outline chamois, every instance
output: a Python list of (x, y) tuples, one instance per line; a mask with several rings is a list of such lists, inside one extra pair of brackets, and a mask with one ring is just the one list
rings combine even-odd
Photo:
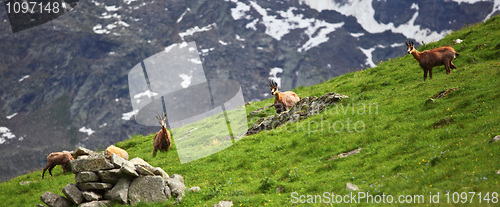
[(66, 152), (53, 152), (48, 155), (46, 159), (47, 160), (47, 164), (45, 168), (43, 169), (42, 178), (43, 180), (45, 171), (48, 169), (50, 175), (52, 176), (52, 174), (51, 172), (54, 167), (58, 165), (61, 165), (63, 169), (63, 173), (65, 173), (68, 166), (69, 161), (74, 160), (73, 156), (70, 153)]
[(409, 43), (405, 42), (407, 46), (407, 53), (412, 54), (414, 58), (418, 61), (420, 66), (424, 71), (424, 82), (427, 78), (427, 74), (429, 71), (430, 79), (432, 79), (432, 67), (444, 65), (446, 70), (447, 75), (451, 73), (450, 69), (456, 69), (456, 66), (452, 62), (453, 59), (459, 56), (459, 53), (455, 52), (455, 51), (452, 47), (446, 46), (430, 50), (426, 50), (422, 52), (417, 51), (414, 47), (414, 42)]
[(271, 95), (275, 96), (274, 105), (277, 114), (279, 114), (285, 110), (290, 109), (293, 105), (294, 104), (300, 100), (300, 97), (295, 93), (291, 91), (279, 92), (277, 83), (273, 80), (270, 80)]
[(170, 149), (171, 145), (171, 137), (169, 131), (167, 130), (166, 123), (166, 114), (162, 115), (164, 116), (157, 115), (156, 118), (159, 122), (161, 126), (161, 131), (157, 132), (154, 138), (153, 144), (154, 148), (153, 153), (153, 157), (155, 157), (158, 150), (163, 151), (167, 151)]

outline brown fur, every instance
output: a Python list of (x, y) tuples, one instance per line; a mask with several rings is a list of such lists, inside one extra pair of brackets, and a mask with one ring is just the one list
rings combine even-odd
[(153, 145), (154, 149), (153, 150), (153, 157), (155, 157), (158, 150), (163, 151), (169, 151), (169, 150), (171, 146), (171, 136), (168, 130), (167, 131), (165, 120), (166, 122), (166, 115), (165, 115), (161, 117), (157, 115), (157, 120), (158, 120), (161, 126), (161, 131), (157, 132), (154, 138)]
[(44, 178), (44, 174), (47, 169), (49, 170), (49, 173), (52, 177), (52, 173), (51, 172), (54, 167), (58, 165), (61, 165), (63, 169), (63, 173), (65, 173), (68, 166), (66, 165), (70, 162), (68, 161), (74, 160), (73, 156), (69, 153), (65, 152), (53, 152), (48, 155), (46, 161), (47, 159), (47, 164), (45, 168), (43, 169), (42, 178), (43, 179)]
[(456, 69), (456, 66), (451, 62), (454, 58), (459, 56), (459, 53), (455, 52), (455, 51), (452, 47), (446, 46), (430, 50), (426, 50), (422, 52), (417, 51), (414, 47), (414, 43), (410, 41), (410, 44), (406, 43), (407, 47), (408, 54), (412, 54), (414, 58), (418, 61), (420, 66), (424, 71), (424, 82), (427, 77), (427, 72), (432, 80), (432, 71), (433, 67), (438, 66), (444, 65), (446, 70), (447, 74), (450, 74), (450, 69)]
[(116, 154), (121, 157), (128, 161), (129, 157), (128, 153), (124, 150), (120, 148), (113, 145), (111, 145), (106, 148), (105, 153), (109, 155), (110, 156), (112, 156), (112, 154)]
[(274, 97), (275, 95), (274, 106), (276, 109), (276, 113), (280, 113), (291, 108), (294, 104), (300, 100), (300, 97), (295, 93), (291, 91), (279, 92), (278, 89), (277, 83), (271, 80), (270, 82), (271, 92)]

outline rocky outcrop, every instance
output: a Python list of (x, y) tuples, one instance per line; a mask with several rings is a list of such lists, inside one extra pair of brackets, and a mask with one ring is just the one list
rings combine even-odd
[(74, 151), (86, 152), (78, 155), (78, 159), (72, 160), (70, 163), (71, 168), (75, 174), (75, 183), (71, 183), (65, 186), (62, 191), (65, 197), (49, 192), (44, 193), (41, 197), (42, 202), (49, 206), (71, 206), (75, 205), (84, 206), (110, 206), (114, 202), (133, 205), (143, 202), (161, 202), (169, 200), (173, 195), (177, 203), (181, 201), (182, 197), (185, 195), (186, 187), (184, 184), (184, 179), (181, 175), (175, 174), (171, 177), (161, 168), (152, 166), (141, 158), (135, 158), (130, 161), (126, 160), (115, 154), (110, 157), (102, 154), (88, 151), (85, 149), (80, 148)]
[(310, 116), (318, 114), (330, 105), (334, 104), (340, 101), (344, 98), (349, 98), (347, 96), (331, 92), (318, 98), (314, 96), (301, 98), (301, 100), (294, 104), (294, 106), (288, 111), (283, 112), (283, 113), (263, 118), (260, 119), (249, 128), (246, 135), (250, 135), (258, 133), (263, 130), (270, 130), (275, 128), (288, 122), (296, 122), (305, 119)]

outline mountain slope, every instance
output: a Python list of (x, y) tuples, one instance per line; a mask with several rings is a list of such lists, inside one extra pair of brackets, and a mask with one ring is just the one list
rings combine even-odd
[[(277, 206), (290, 205), (297, 195), (323, 195), (323, 191), (342, 195), (350, 193), (344, 189), (347, 182), (354, 183), (363, 191), (375, 195), (393, 195), (396, 202), (399, 195), (423, 195), (427, 204), (429, 194), (436, 195), (439, 191), (441, 203), (446, 201), (445, 193), (481, 192), (483, 196), (489, 191), (489, 204), (483, 199), (480, 205), (493, 206), (492, 192), (498, 193), (500, 176), (494, 171), (500, 170), (500, 142), (488, 143), (495, 135), (500, 135), (500, 109), (497, 103), (500, 97), (500, 60), (500, 17), (496, 16), (480, 25), (472, 25), (453, 33), (439, 41), (416, 48), (420, 51), (450, 44), (462, 55), (453, 62), (458, 67), (447, 76), (442, 66), (434, 69), (433, 79), (424, 82), (417, 61), (410, 55), (380, 63), (376, 67), (343, 75), (318, 85), (297, 88), (295, 92), (302, 97), (322, 94), (333, 91), (351, 97), (340, 104), (329, 108), (322, 113), (300, 122), (286, 125), (273, 130), (246, 137), (229, 148), (205, 158), (181, 165), (178, 160), (175, 145), (169, 153), (159, 153), (156, 158), (152, 157), (152, 135), (133, 137), (116, 145), (126, 149), (132, 157), (139, 156), (153, 165), (162, 167), (169, 174), (177, 173), (183, 175), (187, 186), (201, 186), (202, 192), (198, 194), (188, 194), (181, 205), (189, 206), (198, 205), (211, 206), (221, 200), (232, 200), (236, 206)], [(72, 174), (61, 175), (61, 167), (55, 167), (55, 176), (40, 180), (41, 170), (0, 183), (0, 198), (6, 206), (34, 205), (39, 202), (39, 196), (46, 191), (57, 191), (75, 178)], [(248, 112), (272, 103), (270, 99), (247, 106)], [(360, 153), (346, 158), (332, 159), (339, 154), (360, 148)], [(444, 97), (428, 101), (430, 97), (451, 88), (458, 88)], [(27, 185), (18, 185), (22, 181), (36, 181)], [(476, 205), (480, 202), (476, 196), (472, 202)], [(264, 112), (270, 115), (275, 111), (270, 109)], [(163, 206), (166, 204), (150, 204), (149, 206)], [(460, 43), (454, 43), (457, 39), (464, 40)], [(275, 192), (280, 187), (283, 192)], [(250, 116), (250, 122), (256, 121)]]

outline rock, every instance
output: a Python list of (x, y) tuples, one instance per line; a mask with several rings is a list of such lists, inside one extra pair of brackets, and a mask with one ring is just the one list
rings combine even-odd
[(171, 176), (172, 179), (176, 179), (183, 183), (184, 185), (184, 181), (183, 176), (182, 176), (178, 174), (174, 174)]
[(139, 177), (139, 174), (136, 172), (135, 167), (130, 161), (124, 161), (124, 162), (120, 169), (120, 173), (124, 175), (127, 175), (133, 177)]
[(110, 183), (115, 184), (117, 183), (120, 178), (121, 172), (120, 174), (120, 169), (111, 169), (109, 170), (102, 170), (98, 171), (99, 178), (100, 178), (102, 182)]
[(120, 178), (117, 183), (112, 189), (108, 191), (104, 194), (104, 198), (110, 200), (119, 202), (123, 204), (127, 204), (128, 202), (128, 197), (129, 189), (131, 182), (129, 179), (125, 178)]
[(438, 99), (444, 97), (448, 95), (452, 92), (458, 90), (458, 88), (449, 88), (449, 89), (442, 91), (439, 93), (432, 96), (433, 99)]
[(38, 203), (37, 202), (36, 207), (46, 207), (44, 205)]
[(108, 200), (103, 200), (99, 201), (93, 201), (85, 203), (80, 204), (78, 207), (99, 207), (112, 206), (113, 204), (113, 202)]
[(127, 160), (129, 159), (128, 151), (127, 153), (124, 149), (122, 149), (113, 145), (111, 145), (106, 148), (105, 152), (108, 156), (112, 156), (114, 154), (118, 155), (124, 159)]
[(76, 173), (86, 171), (95, 171), (93, 172), (100, 170), (110, 169), (114, 168), (114, 165), (112, 164), (107, 160), (106, 160), (104, 156), (99, 154), (94, 154), (85, 159), (79, 159), (71, 160), (70, 163), (71, 169), (73, 173)]
[(500, 141), (500, 135), (497, 135), (493, 138), (492, 139), (490, 142), (491, 143), (495, 142)]
[(172, 197), (172, 193), (169, 187), (167, 186), (169, 185), (165, 185), (165, 193), (168, 199), (170, 199)]
[(108, 190), (112, 188), (113, 186), (114, 185), (109, 183), (95, 182), (88, 182), (84, 183), (80, 183), (77, 185), (78, 187), (81, 191), (96, 190)]
[(62, 190), (63, 194), (71, 201), (76, 204), (79, 204), (83, 202), (84, 198), (81, 191), (80, 191), (74, 183), (68, 183)]
[(496, 173), (497, 175), (500, 174), (500, 170), (496, 170)]
[(102, 195), (96, 193), (91, 191), (86, 191), (82, 192), (82, 194), (86, 201), (95, 201), (100, 200), (102, 199)]
[(51, 192), (45, 192), (40, 198), (42, 202), (49, 206), (50, 207), (69, 207), (73, 205), (73, 203), (69, 200), (65, 198), (64, 197)]
[(135, 169), (138, 174), (144, 176), (155, 176), (155, 174), (147, 169), (141, 165), (135, 165)]
[(201, 188), (197, 186), (196, 186), (189, 188), (187, 191), (187, 192), (192, 193), (196, 193), (201, 192)]
[(318, 98), (314, 96), (308, 97), (304, 97), (300, 100), (288, 111), (271, 116), (259, 119), (248, 129), (246, 135), (256, 134), (263, 130), (270, 130), (288, 122), (295, 122), (306, 118), (312, 115), (318, 114), (324, 110), (328, 106), (338, 102), (342, 99), (347, 98), (347, 96), (338, 94), (336, 93), (330, 92)]
[(23, 181), (18, 184), (20, 185), (28, 185), (29, 184), (39, 182), (37, 181)]
[(87, 149), (83, 147), (77, 147), (73, 152), (72, 154), (73, 158), (77, 159), (79, 156), (86, 155), (90, 155), (95, 153), (94, 151)]
[(233, 206), (233, 202), (231, 201), (220, 201), (220, 202), (214, 205), (213, 207), (229, 207)]
[(93, 182), (99, 181), (99, 177), (96, 173), (89, 171), (84, 171), (75, 174), (75, 181), (76, 183)]
[(167, 180), (169, 177), (169, 176), (163, 169), (159, 167), (155, 167), (152, 172), (156, 175), (158, 175), (162, 177), (166, 182)]
[(357, 149), (347, 152), (341, 153), (335, 156), (328, 159), (329, 160), (333, 160), (341, 158), (343, 158), (354, 155), (359, 153), (362, 148), (357, 148)]
[(159, 176), (145, 176), (143, 177), (139, 177), (134, 179), (131, 183), (129, 189), (128, 195), (130, 202), (130, 204), (134, 205), (140, 202), (162, 202), (168, 199), (165, 193), (165, 181)]
[(121, 157), (120, 156), (116, 154), (112, 154), (111, 157), (111, 163), (117, 168), (119, 168), (124, 165), (124, 163), (126, 160)]
[(86, 159), (90, 156), (86, 155), (82, 155), (77, 158), (75, 159)]
[(359, 191), (360, 189), (355, 185), (351, 183), (347, 183), (346, 186), (346, 191)]
[(285, 192), (285, 188), (281, 186), (280, 186), (276, 188), (276, 193), (281, 193)]
[(173, 196), (176, 197), (181, 197), (185, 195), (184, 193), (186, 189), (186, 186), (179, 179), (169, 178), (171, 179), (167, 180), (167, 184), (170, 189)]
[(148, 163), (141, 158), (137, 157), (136, 157), (132, 159), (131, 158), (130, 162), (135, 165), (142, 165), (149, 169), (150, 169), (154, 168)]

